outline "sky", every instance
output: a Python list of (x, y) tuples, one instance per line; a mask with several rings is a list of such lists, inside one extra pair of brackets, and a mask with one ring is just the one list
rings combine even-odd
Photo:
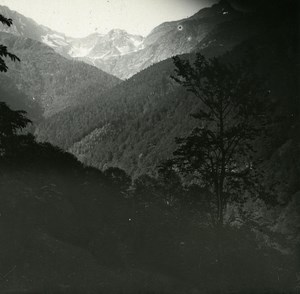
[(33, 19), (37, 22), (72, 37), (83, 37), (95, 32), (105, 33), (114, 28), (124, 29), (130, 33), (146, 36), (155, 27), (163, 22), (168, 21), (177, 20), (191, 16), (204, 7), (211, 5), (218, 0), (0, 0), (0, 5), (4, 5), (24, 15)]

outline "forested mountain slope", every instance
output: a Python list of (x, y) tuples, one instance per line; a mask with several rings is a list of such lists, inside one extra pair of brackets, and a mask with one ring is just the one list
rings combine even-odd
[(61, 56), (51, 48), (39, 42), (23, 37), (19, 37), (6, 33), (0, 33), (0, 42), (5, 45), (21, 59), (21, 62), (8, 62), (9, 70), (7, 74), (1, 74), (0, 76), (4, 75), (12, 80), (19, 90), (23, 92), (33, 101), (39, 104), (42, 109), (44, 117), (50, 116), (68, 107), (90, 102), (100, 97), (102, 93), (119, 83), (118, 79), (94, 67), (79, 61), (71, 61)]
[[(151, 109), (158, 103), (165, 103), (167, 110), (169, 106), (167, 101), (164, 102), (161, 98), (169, 94), (174, 93), (174, 88), (178, 88), (175, 84), (169, 77), (169, 73), (171, 73), (173, 68), (172, 60), (168, 60), (152, 66), (129, 80), (118, 85), (109, 92), (104, 95), (103, 98), (89, 104), (83, 104), (77, 107), (72, 107), (53, 116), (38, 126), (36, 134), (39, 140), (45, 140), (64, 148), (67, 149), (73, 145), (73, 143), (80, 140), (98, 127), (102, 127), (108, 123), (115, 123), (122, 126), (130, 125), (131, 118), (138, 112), (142, 115)], [(61, 126), (59, 131), (58, 126)]]
[[(170, 78), (160, 76), (160, 80), (151, 91), (137, 95), (133, 89), (140, 89), (148, 83), (146, 73), (159, 77), (155, 72), (159, 67), (155, 66), (129, 80), (126, 84), (122, 84), (122, 89), (117, 93), (110, 92), (111, 97), (117, 100), (123, 113), (123, 119), (119, 118), (120, 123), (115, 127), (111, 126), (106, 130), (103, 126), (89, 135), (80, 142), (74, 144), (71, 150), (83, 161), (101, 168), (107, 165), (118, 165), (131, 173), (148, 172), (163, 158), (170, 156), (174, 147), (174, 138), (188, 133), (195, 121), (188, 115), (201, 107), (199, 101), (188, 95), (185, 90), (177, 88)], [(266, 98), (277, 102), (274, 118), (277, 122), (276, 131), (271, 136), (277, 143), (272, 145), (274, 149), (289, 140), (289, 136), (295, 137), (297, 132), (295, 128), (299, 123), (299, 100), (297, 84), (297, 76), (298, 66), (295, 62), (298, 53), (295, 47), (289, 41), (288, 33), (284, 42), (275, 37), (267, 40), (260, 37), (247, 42), (224, 56), (224, 60), (242, 62), (248, 58), (257, 64), (253, 69), (260, 74), (262, 78), (266, 80), (265, 86), (270, 95)], [(249, 49), (258, 59), (249, 56)], [(164, 92), (164, 84), (169, 85)], [(166, 66), (167, 62), (160, 64)], [(123, 95), (122, 90), (126, 91)]]
[[(170, 156), (174, 147), (174, 137), (188, 133), (195, 121), (188, 115), (199, 107), (199, 102), (193, 97), (187, 98), (188, 94), (184, 89), (180, 89), (169, 76), (175, 73), (171, 58), (152, 66), (129, 79), (107, 93), (104, 99), (94, 104), (71, 108), (55, 116), (41, 124), (37, 131), (38, 139), (47, 140), (64, 148), (68, 148), (85, 163), (101, 168), (108, 166), (119, 166), (133, 174), (138, 174), (151, 171), (156, 164), (163, 158)], [(285, 23), (284, 18), (276, 23), (266, 23), (260, 18), (254, 18), (253, 24), (244, 23), (245, 27), (236, 29), (237, 35), (241, 35), (241, 30), (260, 25), (261, 29), (241, 44), (236, 45), (233, 50), (222, 57), (226, 62), (252, 64), (254, 71), (261, 75), (262, 79), (266, 80), (266, 90), (270, 92), (269, 99), (279, 101), (277, 113), (284, 113), (285, 117), (289, 111), (295, 112), (289, 116), (297, 121), (298, 114), (297, 109), (299, 104), (297, 88), (297, 74), (298, 66), (296, 62), (298, 53), (296, 45), (293, 41), (297, 33), (293, 23)], [(231, 25), (217, 31), (212, 35), (218, 45), (224, 39), (231, 43), (230, 35)], [(212, 47), (216, 54), (221, 54), (220, 46)], [(201, 50), (211, 56), (210, 46)], [(276, 138), (280, 138), (284, 132), (281, 127), (282, 134), (277, 133)], [(182, 58), (193, 58), (191, 54)]]
[[(78, 141), (95, 129), (98, 126), (103, 126), (104, 121), (109, 122), (122, 120), (129, 124), (123, 116), (124, 110), (122, 104), (127, 103), (123, 101), (131, 101), (126, 112), (129, 113), (135, 112), (134, 108), (139, 107), (138, 116), (142, 115), (144, 107), (149, 109), (144, 112), (155, 111), (160, 112), (158, 105), (163, 105), (172, 112), (172, 107), (167, 104), (173, 100), (172, 95), (176, 95), (177, 85), (170, 79), (170, 75), (173, 74), (173, 68), (172, 60), (170, 59), (151, 66), (143, 71), (105, 95), (104, 100), (92, 105), (86, 104), (76, 108), (70, 108), (41, 124), (37, 131), (38, 138), (42, 140), (47, 140), (64, 148), (68, 148), (74, 143)], [(228, 16), (226, 23), (220, 22), (225, 14), (221, 14), (224, 3), (211, 9), (209, 8), (202, 10), (192, 18), (185, 20), (193, 22), (198, 19), (214, 17), (221, 19), (218, 26), (214, 21), (214, 27), (208, 35), (200, 42), (192, 40), (206, 56), (216, 56), (224, 53), (231, 49), (236, 45), (241, 43), (246, 38), (251, 38), (251, 36), (257, 34), (262, 25), (261, 20), (250, 16), (244, 21), (238, 12), (234, 17)], [(164, 35), (166, 24), (161, 25), (162, 32), (158, 34), (161, 30), (155, 29), (150, 39), (149, 43), (159, 42), (160, 38)], [(187, 33), (175, 29), (178, 33), (183, 34)], [(170, 23), (171, 30), (175, 23)], [(147, 107), (142, 104), (149, 105), (153, 106)], [(235, 33), (231, 34), (233, 28)], [(148, 120), (145, 118), (143, 124)], [(231, 7), (226, 8), (231, 11)], [(124, 127), (125, 123), (120, 123)], [(170, 97), (165, 99), (166, 96)]]

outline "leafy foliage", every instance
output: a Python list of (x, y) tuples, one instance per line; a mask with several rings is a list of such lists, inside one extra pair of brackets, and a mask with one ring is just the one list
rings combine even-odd
[(174, 159), (169, 160), (164, 166), (174, 168), (185, 175), (189, 175), (204, 188), (208, 189), (212, 196), (212, 207), (216, 207), (216, 212), (212, 214), (213, 223), (222, 225), (224, 210), (230, 198), (240, 196), (254, 178), (251, 174), (255, 166), (254, 159), (254, 142), (263, 130), (268, 112), (264, 92), (259, 79), (248, 72), (246, 67), (235, 67), (223, 64), (217, 59), (206, 60), (201, 54), (197, 54), (193, 65), (187, 60), (182, 60), (178, 57), (173, 57), (176, 68), (176, 75), (173, 79), (195, 95), (201, 102), (201, 109), (191, 114), (198, 122), (198, 127), (194, 128), (189, 136), (182, 138), (177, 138), (176, 142), (179, 146), (174, 153)]
[(0, 131), (1, 129), (0, 136), (1, 138), (10, 136), (15, 135), (19, 129), (26, 128), (27, 124), (31, 122), (25, 115), (25, 111), (12, 111), (4, 102), (0, 102), (0, 110), (1, 114), (0, 123)]
[(12, 24), (12, 19), (4, 17), (3, 15), (0, 15), (0, 22), (10, 27)]
[[(20, 61), (20, 59), (15, 55), (7, 51), (7, 47), (1, 44), (0, 45), (0, 72), (6, 72), (8, 68), (5, 62), (2, 57), (8, 57), (13, 61)], [(9, 19), (0, 14), (0, 22), (5, 25), (10, 26), (12, 25), (12, 19)]]

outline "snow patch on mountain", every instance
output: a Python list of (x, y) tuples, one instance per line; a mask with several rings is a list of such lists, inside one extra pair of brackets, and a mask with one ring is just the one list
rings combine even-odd
[[(142, 36), (136, 35), (132, 35), (123, 30), (115, 29), (110, 31), (106, 34), (101, 34), (95, 33), (83, 38), (68, 38), (65, 46), (64, 51), (67, 55), (73, 58), (79, 58), (84, 61), (94, 64), (94, 60), (101, 60), (103, 61), (114, 57), (123, 56), (143, 49), (144, 47), (143, 43), (144, 39)], [(58, 49), (49, 42), (46, 44), (52, 47), (56, 50)], [(44, 42), (49, 40), (43, 39), (43, 43)]]
[(130, 39), (134, 45), (136, 47), (140, 47), (143, 43), (143, 39), (138, 39), (131, 37)]
[(42, 42), (51, 47), (56, 47), (58, 46), (54, 43), (53, 42), (51, 39), (50, 40), (48, 35), (40, 37), (42, 38)]
[(69, 45), (68, 44), (66, 40), (65, 36), (57, 34), (57, 33), (48, 34), (41, 36), (41, 41), (47, 45), (54, 48), (61, 47)]
[(83, 57), (84, 57), (88, 56), (92, 48), (84, 47), (84, 46), (82, 47), (71, 47), (71, 48), (68, 52), (69, 55), (74, 58)]

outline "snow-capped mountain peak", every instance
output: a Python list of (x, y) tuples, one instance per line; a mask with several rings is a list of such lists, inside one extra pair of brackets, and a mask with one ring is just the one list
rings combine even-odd
[(91, 62), (91, 60), (104, 59), (108, 59), (113, 56), (113, 57), (126, 54), (137, 51), (143, 48), (142, 45), (144, 38), (141, 36), (136, 35), (132, 35), (128, 33), (124, 30), (118, 29), (114, 29), (105, 34), (100, 34), (96, 33), (83, 38), (69, 39), (67, 47), (66, 45), (67, 52), (71, 57), (76, 58), (88, 58)]

